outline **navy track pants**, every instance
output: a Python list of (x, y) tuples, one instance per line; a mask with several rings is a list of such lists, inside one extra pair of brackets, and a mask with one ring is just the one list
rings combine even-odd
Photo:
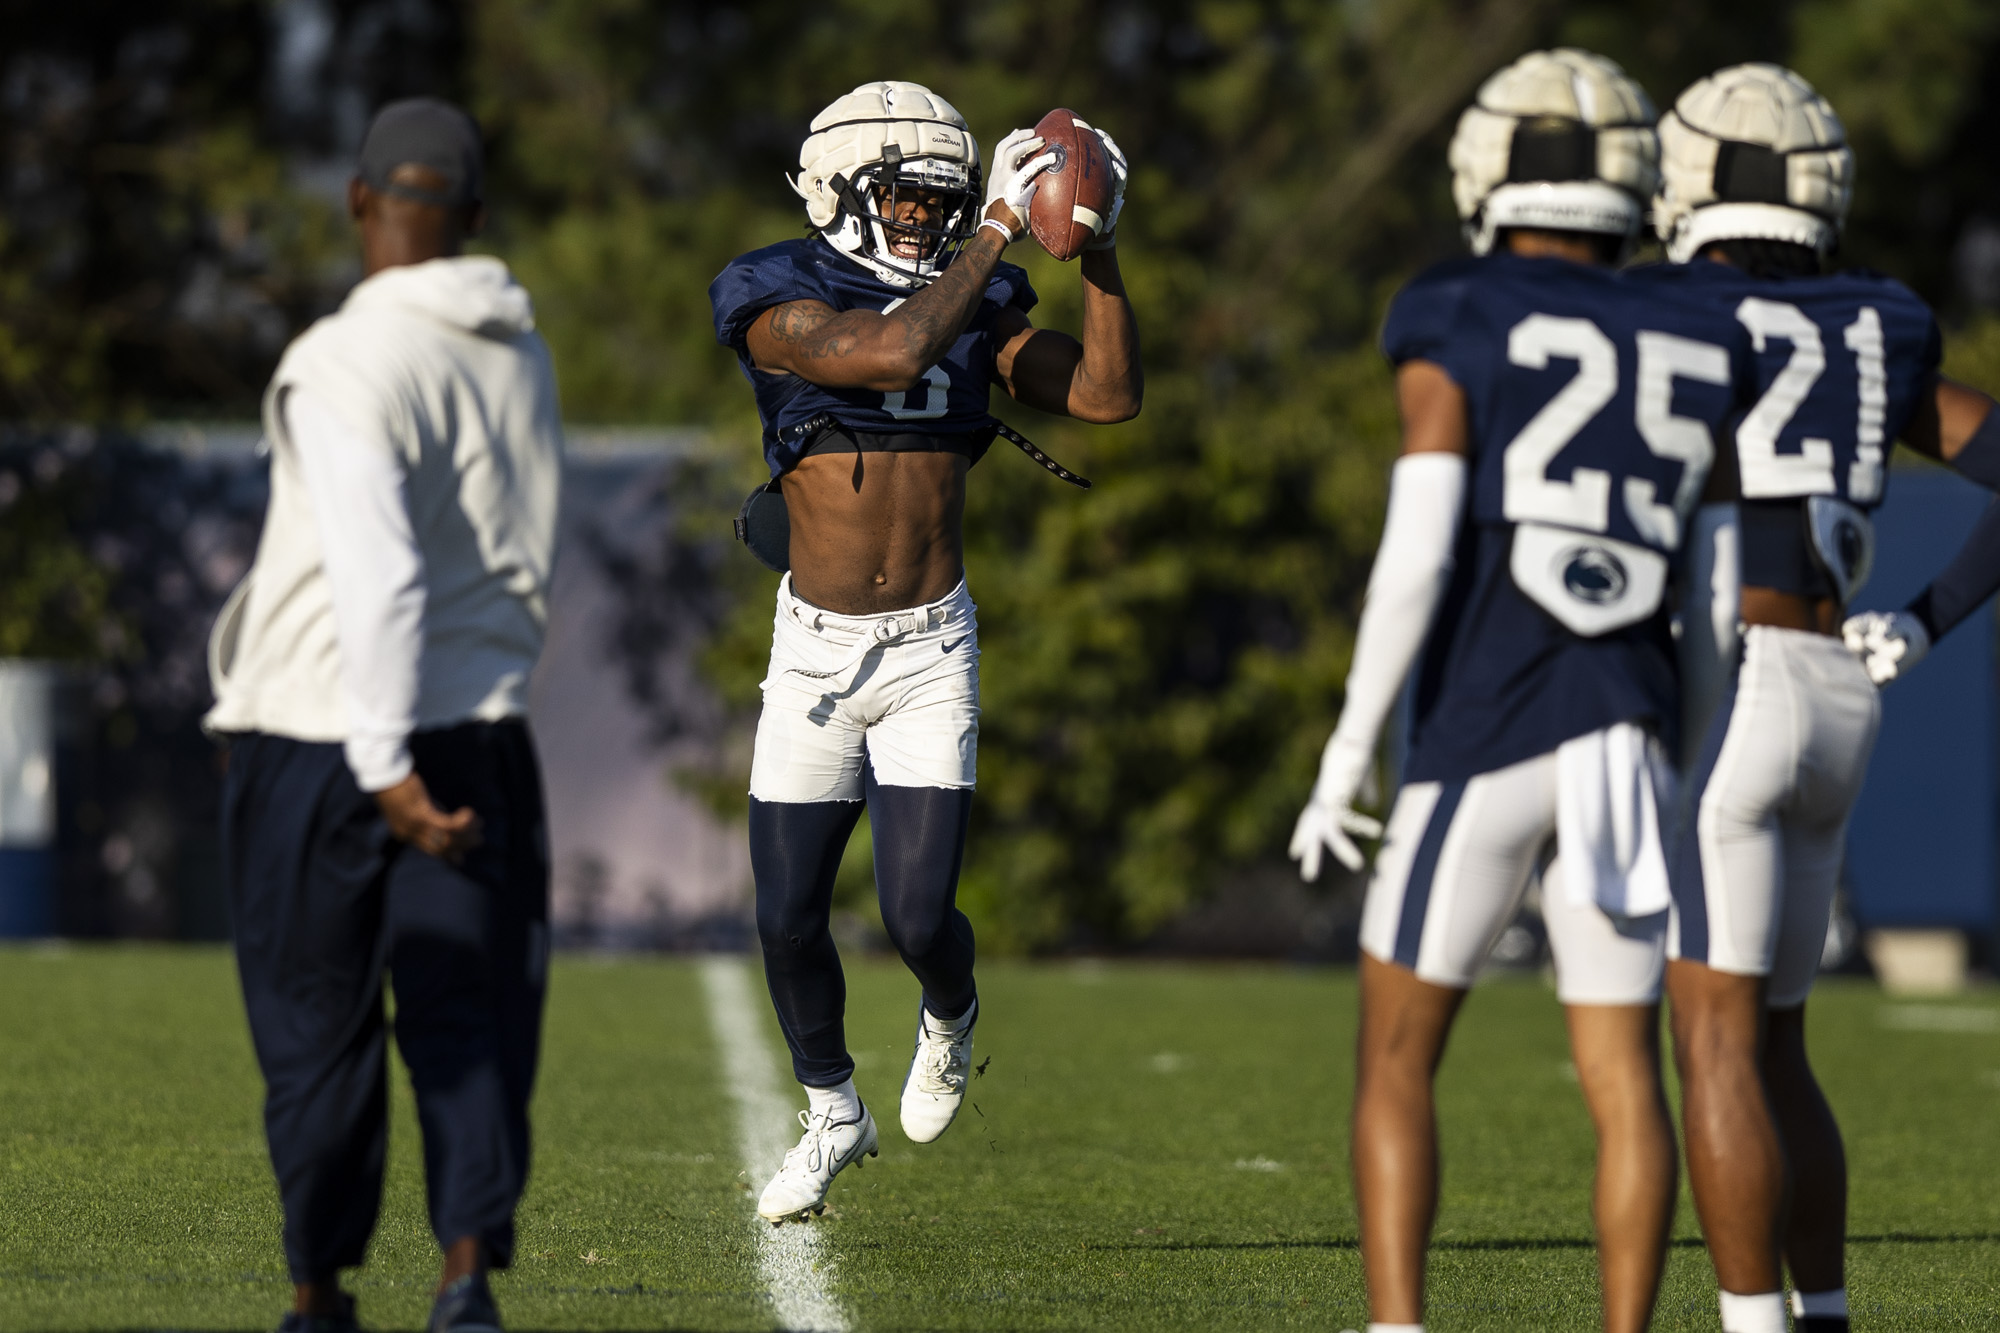
[(361, 1262), (379, 1210), (387, 1145), (385, 972), (395, 988), (394, 1034), (414, 1087), (422, 1134), (430, 1221), (441, 1247), (468, 1236), (482, 1239), (496, 1267), (512, 1261), (515, 1210), (526, 1181), (529, 1156), (528, 1104), (537, 1064), (547, 965), (548, 852), (538, 767), (524, 722), (467, 723), (412, 736), (414, 765), (440, 809), (474, 808), (483, 823), (484, 841), (458, 868), (398, 843), (346, 766), (341, 746), (252, 733), (230, 737), (221, 830), (236, 953), (253, 1043), (266, 1084), (265, 1125), (285, 1216), (284, 1247), (294, 1281), (323, 1281)]

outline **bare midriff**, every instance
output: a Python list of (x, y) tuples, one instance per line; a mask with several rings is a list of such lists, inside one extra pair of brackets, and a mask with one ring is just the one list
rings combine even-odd
[(868, 615), (904, 609), (942, 599), (962, 580), (963, 520), (967, 458), (957, 454), (912, 452), (834, 453), (809, 455), (782, 479), (790, 525), (790, 559), (793, 591), (808, 602), (839, 614)]
[(1744, 586), (1741, 592), (1740, 617), (1746, 625), (1760, 625), (1832, 635), (1839, 634), (1842, 621), (1841, 606), (1831, 598), (1813, 598), (1761, 586)]

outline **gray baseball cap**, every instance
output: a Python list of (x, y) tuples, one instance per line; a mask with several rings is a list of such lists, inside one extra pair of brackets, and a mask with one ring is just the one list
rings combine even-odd
[[(357, 167), (361, 179), (377, 191), (436, 206), (456, 209), (483, 201), (483, 169), (480, 131), (471, 117), (457, 106), (436, 98), (423, 97), (391, 102), (377, 112), (364, 138)], [(397, 168), (415, 163), (440, 173), (447, 185), (442, 192), (390, 181)]]

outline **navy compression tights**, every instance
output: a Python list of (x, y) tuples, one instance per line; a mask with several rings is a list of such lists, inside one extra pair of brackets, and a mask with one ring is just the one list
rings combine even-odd
[[(764, 802), (751, 798), (749, 822), (757, 921), (770, 993), (791, 1052), (796, 1078), (809, 1087), (832, 1087), (851, 1076), (854, 1066), (844, 1042), (845, 981), (829, 926), (832, 892), (842, 853), (863, 808), (859, 801), (796, 803)], [(876, 880), (883, 922), (891, 941), (922, 985), (925, 1008), (942, 1019), (958, 1017), (974, 1002), (974, 941), (970, 923), (954, 904), (972, 794), (966, 789), (896, 787), (877, 784), (869, 773), (865, 801), (871, 817)]]

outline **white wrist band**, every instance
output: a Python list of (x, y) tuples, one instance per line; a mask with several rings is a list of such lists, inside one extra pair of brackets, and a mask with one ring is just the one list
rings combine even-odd
[(991, 227), (999, 231), (1006, 239), (1010, 243), (1016, 239), (1015, 232), (996, 219), (988, 218), (982, 218), (980, 227)]

